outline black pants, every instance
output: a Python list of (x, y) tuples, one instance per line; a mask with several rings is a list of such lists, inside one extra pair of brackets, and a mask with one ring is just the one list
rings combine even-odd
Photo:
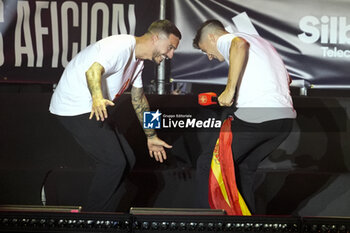
[(73, 135), (76, 140), (89, 155), (94, 159), (96, 167), (95, 173), (89, 189), (87, 206), (83, 206), (83, 211), (116, 211), (117, 200), (114, 198), (117, 190), (121, 183), (124, 172), (127, 165), (127, 159), (118, 133), (106, 122), (96, 121), (96, 119), (89, 120), (89, 113), (76, 116), (56, 116), (66, 129)]
[[(292, 127), (293, 119), (282, 119), (269, 121), (261, 123), (251, 123), (245, 122), (237, 118), (232, 121), (231, 127), (233, 135), (232, 148), (235, 166), (237, 185), (251, 212), (255, 213), (254, 182), (256, 171), (261, 161), (277, 148), (286, 138), (289, 134)], [(208, 150), (205, 150), (199, 157), (197, 161), (197, 175), (198, 207), (207, 208), (209, 207), (208, 200), (208, 180), (212, 156), (213, 149), (219, 134), (213, 134), (213, 136), (208, 142)]]

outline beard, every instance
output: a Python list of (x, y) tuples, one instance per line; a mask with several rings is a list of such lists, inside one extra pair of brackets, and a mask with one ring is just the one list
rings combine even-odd
[(158, 51), (153, 51), (152, 57), (152, 61), (158, 65), (162, 62), (161, 61), (165, 60), (163, 59), (162, 58), (163, 55)]

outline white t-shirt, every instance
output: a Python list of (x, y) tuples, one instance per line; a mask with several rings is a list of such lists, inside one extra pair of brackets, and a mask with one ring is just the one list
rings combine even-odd
[(235, 116), (244, 121), (255, 123), (259, 123), (272, 120), (287, 118), (295, 118), (296, 114), (290, 94), (289, 85), (289, 75), (281, 58), (277, 52), (269, 42), (258, 36), (241, 33), (226, 34), (218, 38), (217, 45), (218, 50), (223, 56), (229, 65), (229, 53), (232, 40), (236, 37), (244, 38), (249, 44), (249, 55), (247, 64), (242, 79), (238, 81), (235, 96), (235, 105), (237, 109)]
[(118, 95), (121, 95), (128, 87), (131, 84), (136, 87), (141, 88), (142, 84), (141, 76), (143, 68), (143, 60), (136, 59), (135, 54), (135, 49), (136, 41), (134, 36), (128, 35), (113, 35), (90, 45), (75, 56), (69, 63), (65, 69), (51, 99), (50, 107), (49, 109), (51, 113), (62, 116), (73, 116), (91, 112), (92, 106), (92, 98), (87, 83), (85, 73), (94, 62), (97, 62), (104, 67), (104, 72), (101, 78), (101, 85), (104, 98), (112, 100)]

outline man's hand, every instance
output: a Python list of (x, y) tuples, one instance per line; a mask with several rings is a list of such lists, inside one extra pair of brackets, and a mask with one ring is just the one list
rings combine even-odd
[(91, 113), (88, 119), (92, 119), (94, 115), (96, 116), (96, 120), (98, 121), (101, 119), (103, 122), (108, 116), (106, 108), (108, 106), (114, 106), (113, 102), (104, 98), (102, 94), (101, 81), (101, 77), (104, 72), (104, 67), (100, 64), (98, 62), (94, 62), (85, 73), (88, 87), (92, 97), (92, 108)]
[(233, 103), (234, 92), (232, 91), (231, 91), (225, 89), (218, 98), (218, 102), (220, 106), (231, 106)]
[[(166, 153), (164, 147), (167, 148), (172, 148), (172, 146), (167, 144), (156, 136), (156, 133), (154, 129), (146, 129), (144, 128), (145, 135), (147, 136), (147, 143), (149, 151), (150, 157), (155, 158), (157, 162), (158, 161), (162, 163), (167, 157), (166, 158)], [(143, 88), (140, 88), (132, 87), (131, 91), (132, 103), (133, 106), (136, 114), (142, 126), (143, 122), (143, 114), (145, 111), (149, 111), (150, 109), (147, 99), (143, 91)]]
[(164, 147), (167, 148), (172, 148), (172, 146), (167, 144), (167, 143), (155, 136), (155, 137), (148, 138), (147, 143), (149, 151), (150, 157), (154, 157), (156, 161), (160, 161), (158, 162), (163, 163), (163, 161), (167, 159), (166, 153)]
[(96, 120), (99, 121), (101, 118), (101, 121), (105, 121), (103, 120), (108, 117), (108, 116), (106, 108), (108, 106), (114, 106), (114, 104), (112, 101), (102, 98), (104, 97), (100, 97), (98, 98), (93, 98), (92, 108), (91, 113), (89, 119), (92, 119), (94, 115), (96, 116)]

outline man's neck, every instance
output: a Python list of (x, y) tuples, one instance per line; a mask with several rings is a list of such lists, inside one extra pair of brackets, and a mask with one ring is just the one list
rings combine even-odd
[(230, 33), (226, 31), (221, 31), (217, 33), (217, 39), (222, 36)]
[(135, 51), (135, 55), (137, 59), (147, 60), (151, 60), (152, 58), (152, 41), (149, 35), (146, 34), (140, 37), (135, 37), (136, 42)]

